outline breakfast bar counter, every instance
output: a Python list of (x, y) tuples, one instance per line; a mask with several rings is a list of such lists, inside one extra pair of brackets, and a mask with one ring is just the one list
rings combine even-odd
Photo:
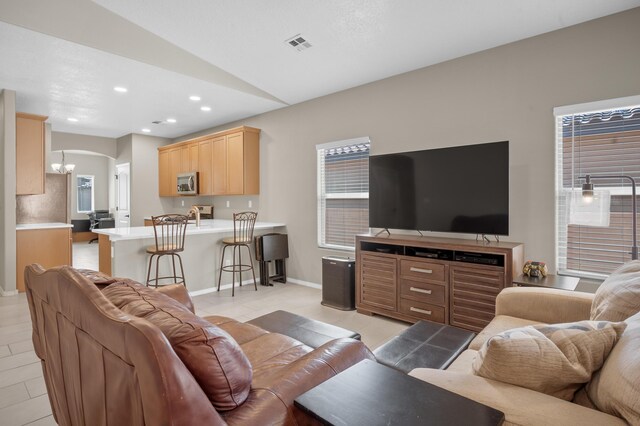
[[(183, 263), (187, 288), (190, 292), (205, 291), (217, 286), (217, 282), (222, 246), (220, 242), (224, 238), (233, 236), (233, 220), (213, 219), (211, 220), (202, 220), (199, 227), (192, 223), (187, 224), (184, 250), (181, 254)], [(154, 228), (150, 226), (103, 229), (96, 229), (92, 232), (99, 234), (99, 255), (100, 271), (113, 276), (130, 278), (145, 283), (148, 263), (147, 247), (155, 245)], [(256, 222), (254, 236), (274, 232), (285, 232), (285, 224), (268, 222)], [(171, 262), (167, 259), (162, 259), (160, 267), (161, 275), (165, 275), (169, 270)], [(231, 274), (223, 274), (223, 285), (231, 283)], [(243, 274), (243, 280), (251, 279), (251, 272)], [(259, 277), (257, 264), (254, 260), (257, 279)]]

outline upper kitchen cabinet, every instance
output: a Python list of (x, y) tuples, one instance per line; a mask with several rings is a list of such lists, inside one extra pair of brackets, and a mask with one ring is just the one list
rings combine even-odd
[(259, 140), (260, 130), (248, 127), (241, 127), (206, 135), (198, 138), (159, 148), (159, 187), (161, 196), (178, 196), (176, 189), (177, 173), (198, 171), (199, 195), (253, 195), (259, 193)]
[(212, 154), (213, 139), (206, 139), (208, 140), (201, 141), (197, 143), (198, 149), (198, 166), (196, 170), (198, 171), (198, 175), (199, 195), (213, 195), (213, 182), (212, 169), (213, 165)]
[(45, 163), (44, 150), (44, 121), (49, 117), (30, 114), (20, 113), (16, 113), (16, 194), (21, 195), (44, 194)]

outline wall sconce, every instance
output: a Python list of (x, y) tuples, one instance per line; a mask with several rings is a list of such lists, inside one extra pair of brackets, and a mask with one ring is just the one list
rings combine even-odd
[(636, 184), (635, 179), (627, 175), (587, 175), (578, 177), (578, 179), (585, 179), (581, 192), (572, 191), (570, 195), (570, 212), (569, 223), (581, 225), (609, 227), (610, 213), (610, 195), (609, 191), (599, 190), (595, 190), (592, 180), (605, 179), (626, 179), (631, 182), (632, 196), (632, 239), (631, 256), (632, 260), (637, 260), (639, 252), (637, 242), (637, 215), (636, 192)]
[(62, 163), (52, 163), (51, 166), (54, 171), (58, 173), (65, 174), (73, 173), (71, 172), (75, 169), (75, 164), (65, 164), (65, 155), (63, 150), (62, 152)]

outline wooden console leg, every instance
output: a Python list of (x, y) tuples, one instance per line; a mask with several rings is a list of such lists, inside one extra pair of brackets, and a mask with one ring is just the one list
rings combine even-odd
[(359, 308), (357, 308), (356, 311), (361, 314), (367, 315), (368, 316), (372, 316), (374, 315), (373, 312)]

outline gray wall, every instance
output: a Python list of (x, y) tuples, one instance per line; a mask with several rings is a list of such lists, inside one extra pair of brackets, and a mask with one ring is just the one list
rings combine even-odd
[(15, 108), (16, 94), (14, 90), (0, 90), (0, 175), (2, 179), (0, 186), (0, 295), (9, 295), (15, 293), (16, 289), (16, 168), (16, 127)]
[(51, 134), (51, 150), (55, 151), (68, 150), (79, 150), (92, 152), (101, 154), (112, 158), (116, 158), (117, 152), (117, 144), (116, 139), (96, 136), (58, 132), (53, 131)]
[(132, 150), (131, 173), (131, 226), (143, 226), (145, 217), (173, 212), (173, 200), (158, 196), (158, 147), (168, 144), (172, 140), (165, 138), (144, 135), (132, 134)]
[[(72, 163), (76, 165), (72, 175), (70, 201), (71, 219), (88, 219), (87, 213), (77, 213), (77, 175), (90, 175), (94, 176), (94, 206), (96, 210), (109, 209), (109, 180), (113, 178), (109, 173), (109, 158), (102, 155), (93, 155), (70, 153), (65, 153), (65, 162)], [(52, 152), (52, 158), (58, 160), (62, 157), (60, 152)]]
[(316, 144), (364, 136), (371, 137), (373, 154), (378, 154), (506, 140), (510, 140), (510, 235), (506, 240), (525, 242), (525, 257), (545, 261), (555, 270), (554, 167), (554, 107), (640, 94), (640, 58), (637, 41), (640, 37), (640, 8), (499, 47), (247, 119), (204, 131), (198, 134), (244, 125), (261, 128), (261, 190), (259, 198), (259, 220), (286, 222), (288, 228), (291, 257), (288, 264), (289, 276), (316, 283), (321, 281), (321, 256), (334, 253), (317, 247)]

